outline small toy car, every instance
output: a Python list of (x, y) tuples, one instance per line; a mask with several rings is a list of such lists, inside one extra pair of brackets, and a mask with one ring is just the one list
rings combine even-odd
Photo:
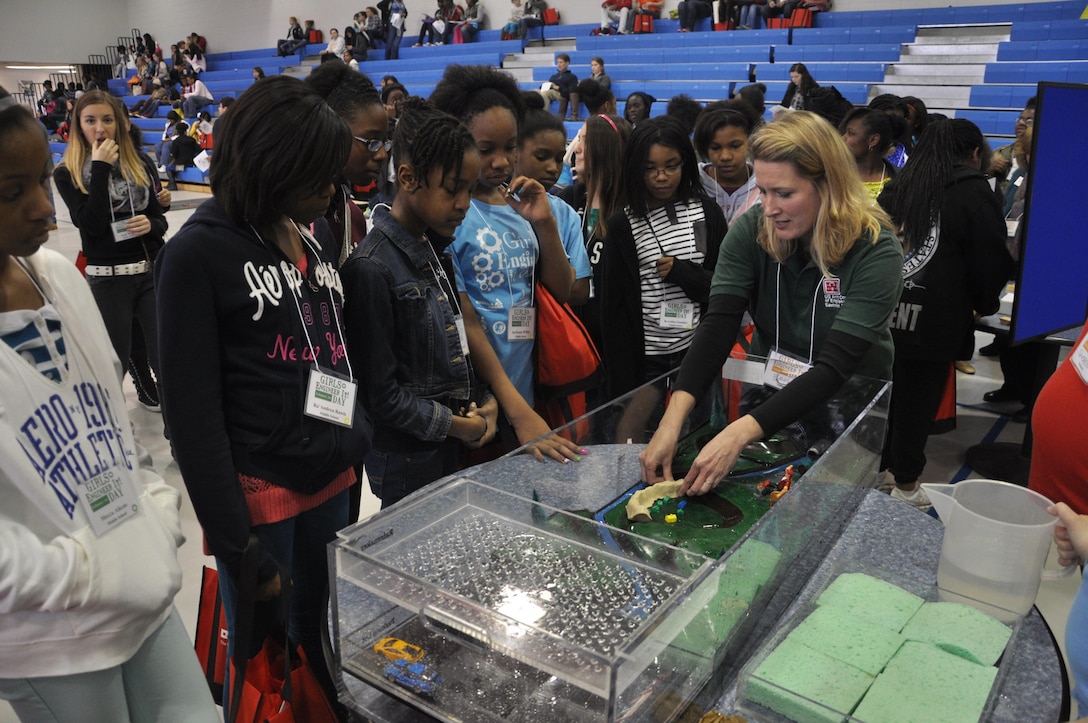
[(399, 661), (418, 662), (424, 655), (424, 651), (420, 647), (394, 637), (386, 637), (381, 639), (373, 646), (373, 650), (383, 655), (388, 659), (392, 661)]
[(442, 682), (442, 678), (434, 667), (421, 663), (401, 659), (387, 665), (384, 671), (384, 676), (389, 680), (419, 695), (433, 696), (439, 686)]

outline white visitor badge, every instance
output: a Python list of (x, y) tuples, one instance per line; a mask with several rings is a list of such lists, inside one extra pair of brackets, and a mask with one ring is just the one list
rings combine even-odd
[(119, 242), (140, 236), (140, 234), (128, 230), (126, 225), (129, 219), (125, 220), (117, 221), (110, 223), (115, 242)]
[(661, 303), (659, 313), (659, 324), (662, 328), (681, 329), (689, 330), (693, 328), (695, 306), (693, 302), (666, 301)]
[(138, 495), (136, 490), (129, 481), (128, 477), (115, 468), (110, 468), (84, 482), (80, 489), (79, 500), (90, 522), (92, 529), (97, 536), (101, 536), (118, 526), (139, 511)]
[(462, 354), (467, 355), (469, 352), (468, 339), (464, 319), (461, 314), (454, 315), (454, 320), (456, 327), (461, 348)]
[(813, 366), (806, 362), (789, 356), (776, 350), (772, 350), (768, 356), (764, 371), (764, 384), (776, 389), (781, 389), (792, 380), (808, 371)]
[(307, 416), (326, 421), (349, 428), (353, 427), (353, 418), (357, 388), (357, 383), (351, 379), (319, 369), (310, 369), (304, 411)]
[(536, 311), (535, 307), (517, 307), (509, 310), (507, 330), (507, 341), (522, 341), (535, 339), (535, 319)]
[(1075, 349), (1071, 355), (1073, 366), (1084, 383), (1088, 385), (1088, 337), (1086, 337), (1079, 346)]

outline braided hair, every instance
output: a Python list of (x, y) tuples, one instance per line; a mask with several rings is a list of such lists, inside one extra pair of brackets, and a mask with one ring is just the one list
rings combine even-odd
[(432, 169), (441, 168), (443, 178), (452, 172), (456, 175), (460, 175), (465, 154), (476, 147), (474, 138), (465, 126), (455, 117), (436, 108), (428, 101), (418, 96), (413, 96), (406, 99), (403, 111), (394, 133), (392, 151), (396, 162), (410, 165), (417, 179), (425, 185)]
[(969, 161), (977, 150), (982, 154), (984, 168), (989, 151), (988, 144), (977, 126), (964, 118), (931, 122), (920, 138), (914, 152), (895, 180), (895, 192), (882, 200), (895, 226), (899, 229), (905, 250), (916, 248), (924, 241), (939, 217), (941, 204), (946, 188), (953, 180), (955, 166)]

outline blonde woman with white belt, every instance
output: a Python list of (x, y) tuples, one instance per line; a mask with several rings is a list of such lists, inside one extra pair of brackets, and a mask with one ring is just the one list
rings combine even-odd
[(80, 97), (73, 112), (73, 131), (62, 161), (53, 174), (57, 188), (69, 210), (72, 222), (80, 231), (83, 252), (87, 260), (85, 272), (118, 358), (129, 359), (133, 318), (138, 319), (144, 335), (151, 366), (157, 377), (159, 366), (156, 313), (152, 269), (154, 259), (163, 245), (167, 224), (164, 211), (157, 198), (149, 161), (145, 162), (128, 134), (129, 122), (119, 99), (101, 91), (91, 91)]

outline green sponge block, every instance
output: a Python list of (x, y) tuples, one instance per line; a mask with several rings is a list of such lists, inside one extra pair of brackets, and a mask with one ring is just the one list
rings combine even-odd
[(874, 676), (880, 673), (905, 640), (901, 634), (876, 623), (858, 618), (851, 612), (833, 605), (826, 605), (817, 608), (797, 627), (789, 634), (789, 638), (828, 655)]
[(967, 605), (951, 602), (926, 602), (915, 614), (903, 629), (902, 634), (910, 640), (929, 642), (946, 651), (982, 665), (994, 665), (1000, 657), (1011, 635), (1009, 627), (977, 609)]
[(762, 662), (748, 679), (744, 695), (748, 699), (799, 723), (841, 723), (858, 703), (873, 680), (871, 675), (786, 637)]
[(878, 624), (897, 632), (901, 630), (925, 601), (920, 597), (890, 583), (863, 573), (842, 573), (823, 592), (816, 601), (821, 606), (834, 605), (855, 616)]
[(705, 655), (713, 655), (743, 618), (762, 587), (771, 577), (781, 556), (780, 552), (771, 545), (751, 538), (743, 544), (727, 559), (719, 582), (719, 591), (703, 612), (696, 616), (674, 643), (681, 648)]
[(854, 713), (856, 718), (867, 723), (958, 723), (978, 720), (982, 714), (997, 672), (995, 667), (979, 665), (944, 651), (928, 643), (909, 641), (903, 645), (868, 691)]

